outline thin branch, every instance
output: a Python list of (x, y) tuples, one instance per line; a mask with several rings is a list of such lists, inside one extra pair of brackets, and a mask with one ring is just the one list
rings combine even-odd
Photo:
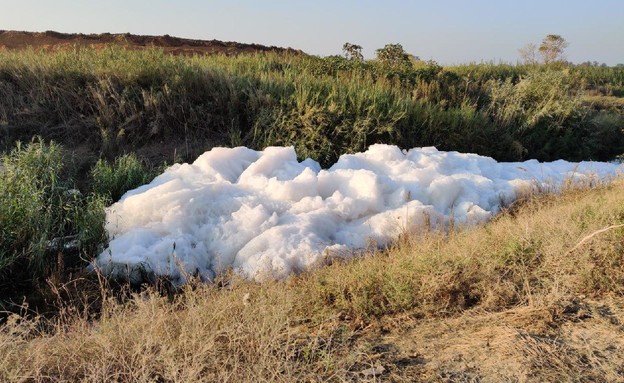
[(613, 229), (624, 227), (624, 223), (619, 225), (613, 225), (596, 231), (585, 237), (566, 253), (568, 254), (572, 253), (586, 242), (593, 238), (593, 237), (597, 235)]

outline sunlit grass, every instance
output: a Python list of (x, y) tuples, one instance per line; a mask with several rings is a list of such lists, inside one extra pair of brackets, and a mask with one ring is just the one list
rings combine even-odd
[[(362, 151), (370, 144), (383, 142), (408, 147), (433, 145), (445, 150), (455, 150), (492, 156), (499, 160), (609, 159), (624, 152), (624, 138), (616, 119), (621, 122), (621, 113), (616, 109), (598, 111), (581, 101), (585, 91), (601, 92), (608, 86), (615, 93), (622, 85), (623, 69), (561, 66), (520, 66), (485, 64), (442, 67), (432, 63), (421, 63), (411, 68), (391, 69), (375, 62), (356, 63), (337, 57), (322, 58), (300, 55), (269, 54), (183, 57), (168, 55), (156, 49), (133, 51), (115, 47), (99, 49), (74, 49), (49, 52), (25, 51), (0, 53), (0, 122), (9, 132), (2, 144), (9, 149), (13, 138), (29, 139), (33, 133), (71, 144), (86, 143), (110, 157), (150, 144), (166, 142), (183, 146), (186, 161), (214, 145), (243, 145), (256, 149), (272, 145), (294, 145), (301, 156), (309, 156), (329, 166), (343, 153)], [(596, 113), (610, 113), (612, 120), (594, 119)]]

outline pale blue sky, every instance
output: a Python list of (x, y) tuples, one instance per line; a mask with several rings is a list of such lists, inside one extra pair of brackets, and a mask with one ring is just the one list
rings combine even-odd
[(341, 54), (342, 44), (347, 41), (363, 45), (365, 57), (373, 57), (375, 49), (389, 43), (401, 43), (409, 53), (445, 64), (479, 61), (498, 61), (515, 62), (518, 58), (517, 49), (531, 42), (538, 44), (546, 34), (561, 34), (569, 43), (567, 58), (572, 62), (597, 61), (612, 65), (624, 62), (624, 0), (526, 0), (522, 1), (496, 0), (381, 1), (359, 0), (337, 1), (320, 0), (314, 1), (190, 0), (176, 1), (154, 0), (111, 0), (107, 1), (79, 0), (36, 1), (32, 0), (0, 0), (0, 29), (37, 31), (54, 30), (62, 32), (102, 33), (168, 34), (188, 38), (211, 39), (293, 47), (317, 55)]

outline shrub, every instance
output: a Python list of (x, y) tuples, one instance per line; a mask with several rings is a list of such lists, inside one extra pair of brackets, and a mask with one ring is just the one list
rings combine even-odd
[(14, 149), (1, 157), (0, 176), (0, 297), (0, 308), (16, 294), (21, 296), (50, 278), (64, 278), (69, 272), (84, 268), (90, 260), (98, 254), (108, 237), (104, 229), (105, 207), (128, 190), (150, 181), (154, 174), (152, 169), (148, 167), (134, 155), (125, 155), (117, 158), (111, 166), (100, 159), (91, 170), (90, 193), (84, 194), (75, 188), (67, 156), (60, 146), (54, 142), (46, 143), (39, 138), (26, 145), (18, 143)]
[(16, 291), (33, 286), (55, 274), (64, 273), (66, 267), (80, 267), (86, 264), (84, 259), (94, 255), (98, 247), (107, 239), (103, 228), (104, 218), (104, 207), (109, 201), (108, 197), (96, 194), (85, 196), (74, 187), (74, 183), (65, 161), (65, 156), (61, 147), (53, 142), (46, 144), (42, 139), (37, 139), (26, 145), (18, 144), (12, 151), (2, 156), (1, 162), (4, 170), (0, 170), (0, 294), (9, 290)]

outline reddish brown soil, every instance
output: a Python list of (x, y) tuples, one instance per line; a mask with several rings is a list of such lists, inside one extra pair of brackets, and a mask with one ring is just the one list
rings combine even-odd
[(251, 53), (272, 51), (277, 52), (286, 52), (298, 54), (304, 53), (299, 50), (254, 44), (246, 44), (234, 42), (224, 42), (216, 40), (198, 40), (173, 37), (168, 35), (160, 36), (151, 36), (133, 35), (128, 33), (122, 34), (112, 34), (108, 33), (98, 34), (68, 34), (51, 31), (41, 32), (6, 31), (0, 29), (0, 49), (24, 49), (30, 47), (41, 49), (65, 49), (77, 46), (85, 46), (102, 47), (106, 45), (115, 44), (134, 49), (138, 49), (155, 46), (173, 54), (189, 55), (198, 54), (221, 54), (234, 55), (244, 53)]

